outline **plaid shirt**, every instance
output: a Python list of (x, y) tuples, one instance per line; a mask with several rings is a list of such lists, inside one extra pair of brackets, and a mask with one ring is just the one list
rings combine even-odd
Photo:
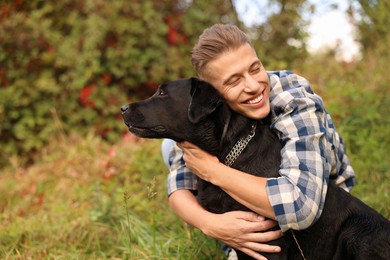
[[(282, 231), (293, 229), (299, 230), (307, 228), (319, 218), (322, 212), (330, 176), (341, 187), (349, 191), (355, 183), (355, 174), (345, 153), (344, 145), (332, 122), (330, 115), (326, 112), (321, 98), (313, 92), (307, 80), (289, 71), (270, 71), (268, 73), (271, 90), (270, 99), (272, 118), (271, 129), (277, 133), (283, 145), (281, 152), (282, 159), (279, 172), (280, 178), (268, 178), (266, 187), (269, 200), (274, 210), (276, 218)], [(175, 145), (170, 154), (169, 162), (170, 166), (170, 173), (168, 177), (168, 195), (179, 189), (197, 190), (197, 177), (186, 168), (182, 151)]]

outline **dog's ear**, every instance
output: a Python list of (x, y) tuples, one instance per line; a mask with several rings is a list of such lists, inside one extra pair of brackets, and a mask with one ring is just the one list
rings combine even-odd
[(188, 117), (191, 123), (196, 123), (200, 121), (205, 118), (213, 112), (214, 112), (217, 107), (222, 104), (223, 101), (221, 96), (213, 86), (206, 82), (195, 78), (191, 78), (191, 85), (192, 83), (191, 92), (191, 101), (189, 107), (188, 113)]

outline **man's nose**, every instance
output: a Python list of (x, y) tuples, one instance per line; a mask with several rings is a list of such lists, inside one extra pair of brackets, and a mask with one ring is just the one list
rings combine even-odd
[(258, 84), (259, 84), (257, 80), (253, 77), (250, 75), (249, 74), (246, 78), (245, 86), (245, 90), (246, 92), (250, 92), (257, 91), (258, 89)]

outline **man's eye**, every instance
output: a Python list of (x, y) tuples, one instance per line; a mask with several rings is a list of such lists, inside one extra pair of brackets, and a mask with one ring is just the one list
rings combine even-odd
[(234, 79), (229, 82), (228, 81), (228, 85), (233, 86), (237, 85), (240, 81), (240, 80), (241, 79), (238, 78)]
[(255, 67), (257, 68), (253, 68), (251, 71), (251, 73), (258, 73), (260, 71), (260, 67)]

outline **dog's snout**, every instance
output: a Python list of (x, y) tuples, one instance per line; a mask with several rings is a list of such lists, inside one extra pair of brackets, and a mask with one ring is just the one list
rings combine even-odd
[(122, 114), (126, 112), (129, 108), (129, 105), (125, 105), (121, 107), (121, 112)]
[(141, 111), (139, 111), (138, 105), (137, 103), (133, 103), (131, 104), (125, 105), (121, 107), (121, 113), (125, 123), (130, 124), (139, 123), (144, 121), (145, 119), (145, 117)]

